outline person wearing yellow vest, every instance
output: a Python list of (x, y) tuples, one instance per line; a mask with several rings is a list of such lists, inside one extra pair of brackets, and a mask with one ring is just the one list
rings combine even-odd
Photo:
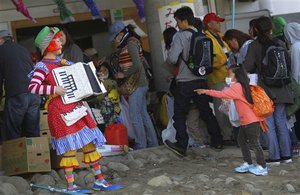
[[(221, 22), (225, 22), (225, 19), (218, 16), (214, 13), (210, 12), (204, 16), (203, 22), (205, 26), (205, 33), (213, 42), (213, 52), (214, 56), (213, 61), (213, 72), (208, 75), (208, 87), (215, 90), (222, 90), (226, 87), (225, 78), (227, 74), (226, 63), (227, 65), (227, 57), (230, 53), (230, 49), (228, 45), (222, 40), (223, 34), (219, 31), (221, 31)], [(219, 106), (221, 105), (222, 101), (221, 99), (213, 98), (214, 107), (215, 115), (219, 124), (222, 129), (223, 140), (231, 140), (232, 131), (232, 127), (229, 121), (227, 116), (219, 110)]]

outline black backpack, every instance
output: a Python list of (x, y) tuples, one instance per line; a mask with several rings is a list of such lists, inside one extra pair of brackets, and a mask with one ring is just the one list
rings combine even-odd
[(268, 86), (279, 87), (281, 87), (291, 82), (290, 72), (291, 60), (287, 50), (283, 47), (278, 45), (271, 45), (266, 49), (266, 53), (263, 59), (262, 64), (262, 74), (261, 74), (263, 82)]
[(187, 61), (183, 59), (182, 54), (181, 57), (182, 59), (188, 67), (193, 74), (197, 76), (203, 76), (208, 74), (212, 72), (213, 70), (213, 64), (212, 66), (213, 60), (213, 45), (212, 40), (208, 37), (201, 31), (197, 32), (191, 29), (187, 29), (186, 31), (188, 31), (192, 33), (191, 41), (190, 43), (189, 56)]

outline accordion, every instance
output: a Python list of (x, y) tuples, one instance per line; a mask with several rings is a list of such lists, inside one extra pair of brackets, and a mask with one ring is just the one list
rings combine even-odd
[(87, 64), (79, 62), (70, 66), (64, 66), (57, 68), (53, 69), (52, 72), (54, 76), (56, 84), (66, 89), (66, 94), (63, 96), (61, 96), (63, 103), (66, 104), (76, 102), (93, 95), (97, 95), (102, 94), (107, 92), (102, 82), (99, 81), (96, 72), (93, 62), (90, 62)]

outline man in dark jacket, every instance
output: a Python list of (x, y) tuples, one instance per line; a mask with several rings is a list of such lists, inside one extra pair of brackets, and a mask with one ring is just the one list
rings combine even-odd
[(20, 45), (12, 41), (12, 38), (7, 30), (0, 30), (0, 87), (4, 86), (5, 99), (4, 114), (4, 127), (1, 131), (1, 134), (3, 141), (17, 138), (23, 136), (32, 137), (36, 137), (40, 135), (39, 121), (40, 99), (39, 95), (29, 93), (28, 86), (30, 80), (27, 76), (30, 71), (33, 70), (33, 66), (30, 54), (28, 50)]

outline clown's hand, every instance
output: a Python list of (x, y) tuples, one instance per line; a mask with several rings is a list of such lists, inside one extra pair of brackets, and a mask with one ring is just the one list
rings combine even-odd
[(66, 92), (67, 91), (63, 88), (59, 86), (56, 86), (55, 89), (55, 94), (62, 96), (64, 96)]

